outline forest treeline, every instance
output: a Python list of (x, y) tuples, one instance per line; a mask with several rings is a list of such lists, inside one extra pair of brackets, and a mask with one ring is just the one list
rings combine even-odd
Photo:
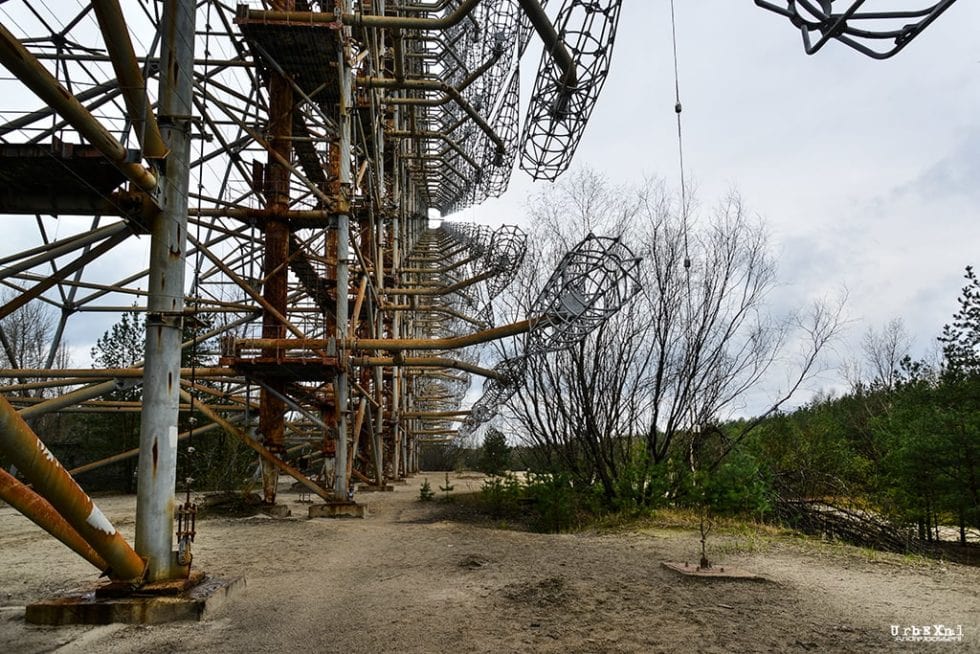
[(856, 382), (850, 391), (838, 397), (820, 397), (794, 412), (771, 416), (761, 424), (746, 446), (775, 497), (801, 499), (823, 499), (863, 506), (897, 525), (912, 527), (917, 538), (927, 541), (941, 539), (940, 525), (956, 525), (960, 541), (967, 542), (967, 529), (980, 530), (980, 282), (972, 267), (967, 267), (958, 309), (937, 339), (942, 351), (937, 361), (914, 360), (900, 347), (907, 342), (899, 322), (894, 322), (879, 332), (869, 331), (864, 340), (865, 355), (873, 374), (870, 380)]
[[(935, 360), (914, 360), (906, 351), (912, 342), (899, 319), (878, 330), (869, 329), (862, 341), (862, 363), (854, 366), (850, 389), (838, 395), (822, 394), (798, 409), (773, 412), (759, 419), (731, 420), (693, 430), (679, 430), (663, 458), (654, 461), (640, 438), (606, 438), (583, 427), (563, 443), (531, 437), (514, 428), (507, 439), (497, 428), (488, 430), (482, 447), (427, 448), (423, 462), (427, 469), (474, 467), (499, 476), (505, 468), (526, 470), (549, 479), (550, 502), (563, 507), (566, 528), (573, 524), (575, 511), (592, 515), (613, 512), (645, 513), (662, 507), (683, 507), (713, 514), (733, 514), (783, 523), (865, 545), (899, 551), (928, 551), (927, 545), (941, 541), (977, 544), (980, 526), (980, 283), (973, 268), (967, 267), (959, 308), (937, 339), (941, 351)], [(490, 483), (485, 494), (496, 511), (508, 491), (516, 497), (521, 493), (520, 484), (506, 479)], [(524, 492), (541, 496), (540, 478)], [(604, 465), (612, 483), (605, 485), (597, 473)], [(733, 435), (741, 438), (733, 448)]]

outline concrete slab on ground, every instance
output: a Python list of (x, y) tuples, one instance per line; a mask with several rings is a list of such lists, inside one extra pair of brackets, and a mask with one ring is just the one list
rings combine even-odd
[(158, 624), (188, 620), (202, 620), (207, 613), (215, 610), (227, 599), (245, 588), (245, 578), (239, 577), (231, 579), (206, 578), (200, 583), (178, 594), (157, 594), (134, 591), (124, 596), (114, 591), (105, 596), (96, 588), (77, 591), (66, 595), (37, 602), (26, 607), (25, 620), (29, 624), (53, 626), (78, 624), (101, 625), (115, 623), (138, 624)]
[(665, 561), (660, 564), (665, 568), (688, 577), (712, 579), (765, 582), (770, 581), (759, 575), (727, 565), (715, 565), (709, 568), (701, 568), (694, 564), (677, 562), (669, 562)]
[(309, 518), (364, 518), (366, 514), (365, 505), (353, 502), (329, 502), (322, 504), (314, 504), (309, 507)]
[(359, 485), (357, 491), (360, 492), (394, 492), (394, 488), (391, 484), (387, 484), (382, 486), (368, 485)]

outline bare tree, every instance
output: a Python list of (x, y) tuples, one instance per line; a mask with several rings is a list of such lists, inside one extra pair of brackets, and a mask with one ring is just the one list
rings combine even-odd
[(901, 362), (910, 352), (912, 341), (901, 318), (895, 318), (886, 323), (879, 331), (870, 326), (861, 339), (861, 349), (865, 363), (871, 376), (869, 382), (874, 387), (889, 390), (893, 390), (899, 378)]
[[(533, 221), (539, 230), (530, 242), (543, 250), (556, 249), (576, 238), (583, 229), (623, 234), (643, 259), (643, 291), (630, 307), (572, 350), (534, 358), (528, 368), (527, 386), (509, 404), (521, 435), (548, 462), (582, 483), (600, 482), (608, 499), (627, 494), (646, 502), (658, 488), (656, 480), (678, 434), (689, 435), (708, 425), (718, 425), (740, 408), (748, 391), (758, 388), (777, 368), (788, 375), (784, 387), (773, 395), (758, 419), (745, 423), (738, 433), (724, 435), (723, 457), (766, 416), (779, 409), (816, 370), (819, 355), (840, 326), (840, 308), (818, 303), (807, 313), (773, 318), (765, 302), (777, 279), (762, 222), (749, 217), (738, 196), (733, 193), (710, 214), (696, 219), (677, 207), (660, 183), (637, 190), (612, 189), (600, 176), (581, 175), (574, 184), (560, 184), (531, 203)], [(534, 280), (534, 270), (523, 278), (526, 284)], [(792, 347), (799, 348), (792, 362)]]
[(635, 346), (649, 338), (650, 324), (641, 313), (640, 304), (633, 304), (599, 328), (586, 340), (570, 350), (534, 357), (528, 369), (525, 389), (512, 399), (510, 406), (523, 441), (549, 469), (564, 472), (574, 481), (583, 484), (600, 483), (606, 496), (611, 498), (619, 493), (619, 487), (633, 459), (634, 448), (640, 441), (636, 427), (645, 411), (646, 400), (642, 391), (650, 350)]
[[(47, 368), (54, 362), (67, 366), (67, 350), (62, 343), (55, 343), (55, 313), (54, 309), (40, 301), (35, 300), (26, 304), (0, 321), (0, 367), (11, 369), (36, 368)], [(27, 379), (0, 379), (0, 384), (25, 383)], [(5, 303), (10, 299), (10, 293), (0, 293), (0, 304)], [(37, 389), (35, 395), (39, 397), (43, 394), (43, 389)], [(26, 390), (19, 393), (25, 396), (32, 394)]]

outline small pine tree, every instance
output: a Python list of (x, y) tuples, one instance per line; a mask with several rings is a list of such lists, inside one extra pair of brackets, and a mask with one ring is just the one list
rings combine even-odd
[(445, 481), (444, 485), (438, 488), (445, 493), (444, 501), (448, 502), (451, 501), (450, 493), (454, 488), (450, 481), (448, 471), (445, 474)]
[(433, 499), (435, 494), (430, 485), (429, 480), (425, 478), (420, 488), (419, 495), (419, 500), (423, 502), (428, 502)]

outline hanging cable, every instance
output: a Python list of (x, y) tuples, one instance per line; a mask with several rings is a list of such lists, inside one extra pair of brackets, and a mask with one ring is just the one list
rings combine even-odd
[[(192, 327), (191, 352), (190, 361), (192, 390), (197, 384), (197, 377), (198, 349), (199, 341), (197, 334), (200, 324), (198, 317), (198, 299), (200, 295), (200, 279), (202, 268), (202, 247), (197, 247), (194, 265), (194, 274), (190, 295), (193, 305), (190, 315)], [(210, 77), (208, 68), (210, 57), (211, 17), (212, 5), (208, 2), (206, 13), (206, 25), (204, 47), (204, 71), (203, 102), (205, 106), (208, 101), (207, 85)], [(193, 438), (196, 419), (193, 414), (195, 409), (195, 394), (190, 392), (190, 425), (187, 450), (188, 455), (194, 454)], [(203, 187), (203, 174), (199, 169), (198, 176), (197, 208), (199, 216), (202, 205)], [(201, 239), (201, 223), (197, 222), (195, 226), (197, 235), (197, 242), (202, 243), (207, 241)], [(205, 139), (201, 138), (200, 143), (200, 159), (204, 161)], [(187, 482), (188, 502), (191, 484), (193, 480), (188, 470)], [(188, 466), (190, 463), (190, 456), (188, 456)]]
[[(678, 45), (675, 6), (674, 0), (670, 0), (671, 27), (675, 93), (675, 113), (676, 117), (681, 206), (681, 224), (683, 243), (683, 264), (685, 275), (687, 314), (687, 336), (689, 365), (693, 374), (696, 367), (697, 353), (692, 351), (694, 307), (691, 275), (692, 263), (689, 245), (689, 226), (688, 203), (685, 174), (683, 141), (682, 108), (680, 85)], [(689, 399), (692, 432), (696, 438), (700, 433), (700, 421), (693, 397)]]
[(684, 245), (684, 268), (690, 271), (691, 263), (688, 246), (688, 212), (684, 163), (682, 119), (682, 105), (680, 91), (679, 71), (675, 6), (674, 0), (670, 0), (673, 64), (675, 88), (675, 103), (674, 107), (676, 118), (679, 168), (682, 222)]
[[(197, 506), (191, 500), (193, 477), (194, 434), (197, 419), (194, 414), (196, 397), (198, 356), (198, 334), (201, 325), (198, 318), (198, 303), (201, 271), (202, 267), (202, 248), (198, 246), (193, 269), (194, 273), (190, 293), (192, 305), (189, 315), (192, 334), (190, 360), (191, 374), (189, 400), (189, 425), (185, 459), (187, 467), (185, 478), (185, 502), (176, 509), (178, 552), (177, 560), (180, 565), (190, 566), (193, 560), (191, 547), (196, 535), (196, 520)], [(208, 64), (210, 57), (211, 15), (212, 5), (208, 2), (206, 13), (205, 47), (204, 54), (204, 103), (208, 102), (207, 85), (209, 79)], [(203, 174), (199, 168), (198, 177), (197, 210), (200, 216), (203, 192)], [(201, 222), (195, 224), (198, 242), (204, 242), (201, 238)], [(200, 160), (204, 160), (205, 141), (202, 137), (200, 144)]]

